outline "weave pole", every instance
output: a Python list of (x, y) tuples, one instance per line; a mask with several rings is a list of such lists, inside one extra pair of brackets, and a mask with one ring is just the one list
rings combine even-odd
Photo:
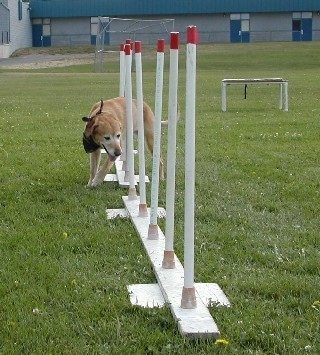
[[(119, 63), (120, 78), (119, 79), (119, 96), (124, 98), (125, 94), (125, 84), (126, 76), (125, 72), (126, 68), (126, 63), (125, 56), (126, 58), (125, 51), (125, 44), (120, 44)], [(124, 172), (126, 170), (127, 150), (126, 134), (122, 136), (126, 137), (123, 140), (121, 136), (122, 153), (119, 159), (122, 163), (121, 168)]]
[(121, 44), (120, 47), (119, 60), (120, 78), (119, 83), (120, 81), (119, 88), (119, 95), (120, 97), (124, 97), (125, 93), (125, 61), (124, 44)]
[(166, 195), (166, 212), (165, 247), (162, 264), (162, 268), (170, 269), (175, 267), (174, 252), (174, 216), (175, 194), (175, 181), (176, 159), (176, 136), (177, 114), (177, 103), (178, 81), (178, 65), (179, 43), (179, 32), (171, 32), (170, 37), (170, 58), (169, 81), (168, 115), (168, 122), (167, 161), (167, 172)]
[(148, 239), (159, 239), (158, 230), (157, 220), (158, 202), (159, 180), (160, 153), (161, 133), (162, 102), (163, 86), (163, 77), (164, 57), (164, 53), (165, 43), (163, 39), (159, 39), (157, 45), (157, 55), (156, 78), (155, 108), (155, 121), (154, 134), (153, 157), (152, 182), (151, 191), (150, 219), (150, 222), (148, 230)]
[(128, 197), (131, 201), (137, 199), (135, 184), (134, 168), (133, 137), (133, 127), (132, 104), (132, 80), (131, 73), (132, 55), (131, 44), (125, 44), (125, 62), (126, 66), (125, 85), (126, 114), (126, 129), (127, 133), (126, 137), (127, 143), (127, 162), (129, 174), (129, 188)]
[[(157, 284), (143, 284), (129, 285), (128, 289), (131, 303), (136, 306), (151, 307), (160, 307), (164, 305), (168, 305), (182, 335), (192, 338), (216, 338), (220, 336), (219, 330), (208, 308), (215, 304), (230, 306), (230, 303), (217, 284), (209, 283), (204, 284), (194, 283), (193, 261), (194, 245), (194, 199), (195, 137), (194, 129), (195, 125), (195, 53), (198, 36), (195, 26), (188, 27), (187, 63), (187, 74), (186, 107), (188, 114), (186, 128), (186, 146), (191, 138), (191, 149), (186, 149), (186, 167), (185, 171), (188, 176), (185, 181), (187, 191), (190, 181), (194, 183), (185, 198), (185, 205), (192, 204), (191, 213), (189, 208), (185, 207), (185, 251), (184, 256), (186, 271), (176, 255), (174, 255), (175, 268), (166, 269), (161, 265), (167, 238), (158, 226), (155, 240), (150, 240), (149, 233), (151, 218), (142, 218), (137, 214), (139, 199), (130, 200), (128, 196), (122, 197), (127, 211), (136, 229), (148, 255), (157, 280)], [(153, 170), (154, 176), (159, 178), (159, 163)], [(156, 106), (157, 117), (159, 120), (159, 101)], [(192, 257), (186, 252), (188, 247), (186, 244), (189, 244)], [(158, 129), (158, 122), (154, 125)], [(178, 113), (175, 111), (171, 117)], [(191, 223), (187, 222), (192, 217)], [(192, 151), (191, 157), (187, 158)]]
[[(129, 157), (128, 148), (128, 137), (130, 133), (128, 131), (128, 125), (126, 125), (126, 131), (125, 138), (122, 142), (123, 150), (123, 154), (124, 158), (121, 160), (123, 160), (122, 169), (124, 172), (124, 182), (130, 186), (130, 170), (128, 161)], [(132, 81), (131, 77), (132, 59), (132, 43), (131, 39), (126, 39), (124, 47), (125, 47), (125, 50), (129, 51), (128, 47), (129, 45), (130, 51), (130, 73), (131, 97), (132, 99)], [(125, 53), (124, 75), (125, 79), (125, 85), (124, 96), (128, 95), (127, 94), (126, 92), (127, 78), (127, 72), (129, 65), (127, 62), (127, 54)], [(131, 108), (132, 106), (132, 101), (131, 103)], [(132, 148), (133, 150), (133, 146), (132, 144)]]
[(184, 236), (184, 284), (182, 292), (181, 304), (181, 308), (185, 308), (189, 309), (196, 308), (197, 304), (194, 283), (194, 206), (195, 184), (195, 110), (196, 88), (196, 49), (198, 41), (198, 34), (196, 26), (187, 26), (186, 67), (186, 111), (185, 134), (185, 205)]
[(142, 62), (141, 58), (142, 46), (141, 41), (135, 41), (135, 57), (136, 79), (137, 105), (138, 125), (138, 142), (139, 164), (139, 191), (140, 195), (139, 212), (139, 217), (147, 217), (148, 215), (146, 199), (146, 193), (145, 170), (145, 165), (144, 132), (143, 104), (143, 98), (142, 75)]

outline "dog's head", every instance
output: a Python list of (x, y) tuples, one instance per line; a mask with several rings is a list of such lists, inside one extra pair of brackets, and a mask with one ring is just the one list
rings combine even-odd
[(83, 142), (84, 148), (87, 153), (91, 153), (102, 147), (106, 152), (111, 160), (115, 160), (119, 156), (122, 154), (121, 143), (121, 134), (122, 128), (120, 122), (107, 112), (103, 112), (103, 101), (101, 100), (100, 108), (92, 113), (89, 118), (87, 117), (83, 117), (83, 121), (87, 122), (83, 136)]

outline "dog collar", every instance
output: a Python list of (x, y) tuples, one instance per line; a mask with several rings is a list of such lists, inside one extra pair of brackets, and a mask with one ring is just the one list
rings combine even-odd
[(85, 136), (85, 133), (83, 133), (83, 143), (84, 149), (86, 153), (92, 153), (98, 149), (100, 148), (100, 144), (97, 144), (93, 139), (91, 135), (88, 137)]

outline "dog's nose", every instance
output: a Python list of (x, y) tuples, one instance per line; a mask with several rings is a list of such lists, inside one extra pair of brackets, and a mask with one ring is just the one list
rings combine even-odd
[(117, 155), (117, 157), (121, 155), (122, 153), (123, 152), (116, 150), (114, 153), (116, 157)]

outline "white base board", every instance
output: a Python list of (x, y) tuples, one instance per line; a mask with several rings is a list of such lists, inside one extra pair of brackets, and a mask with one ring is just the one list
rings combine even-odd
[[(156, 241), (148, 239), (149, 217), (138, 217), (138, 211), (139, 199), (135, 200), (130, 200), (126, 195), (123, 199), (126, 208), (149, 257), (161, 291), (165, 302), (169, 305), (172, 314), (178, 325), (178, 329), (182, 335), (194, 338), (203, 337), (207, 338), (211, 337), (218, 338), (220, 335), (218, 328), (207, 307), (208, 299), (212, 303), (231, 305), (220, 288), (218, 293), (213, 292), (212, 295), (200, 296), (203, 291), (203, 287), (196, 288), (196, 297), (197, 307), (193, 309), (185, 309), (181, 308), (181, 299), (184, 282), (184, 270), (182, 265), (176, 255), (174, 255), (175, 265), (175, 269), (164, 269), (162, 266), (163, 255), (165, 247), (165, 236), (158, 226), (158, 233), (159, 237)], [(145, 300), (148, 304), (159, 302), (157, 296), (157, 301)], [(210, 290), (210, 287), (204, 287)], [(204, 297), (207, 301), (203, 301)]]
[[(132, 305), (140, 306), (146, 308), (153, 308), (157, 307), (159, 308), (163, 307), (166, 301), (165, 300), (158, 284), (134, 284), (127, 287)], [(224, 293), (221, 289), (218, 284), (214, 283), (195, 283), (195, 287), (196, 291), (199, 295), (203, 303), (208, 307), (219, 306), (223, 306), (230, 307), (231, 305), (229, 301)]]
[[(129, 214), (127, 210), (125, 209), (107, 209), (106, 211), (107, 215), (107, 219), (122, 218), (128, 218), (129, 216)], [(157, 214), (158, 218), (165, 218), (166, 216), (166, 212), (164, 208), (160, 207), (158, 207), (158, 209)], [(148, 215), (150, 215), (150, 210), (148, 207), (147, 212), (148, 210)]]
[[(104, 182), (118, 182), (120, 186), (121, 187), (125, 188), (129, 188), (130, 184), (128, 178), (126, 181), (125, 176), (125, 172), (126, 171), (122, 170), (122, 166), (123, 162), (118, 159), (115, 161), (116, 173), (117, 174), (107, 174), (105, 178), (104, 177)], [(136, 186), (139, 182), (139, 175), (135, 175), (135, 184)], [(148, 176), (145, 176), (145, 182), (149, 184), (150, 181)]]

